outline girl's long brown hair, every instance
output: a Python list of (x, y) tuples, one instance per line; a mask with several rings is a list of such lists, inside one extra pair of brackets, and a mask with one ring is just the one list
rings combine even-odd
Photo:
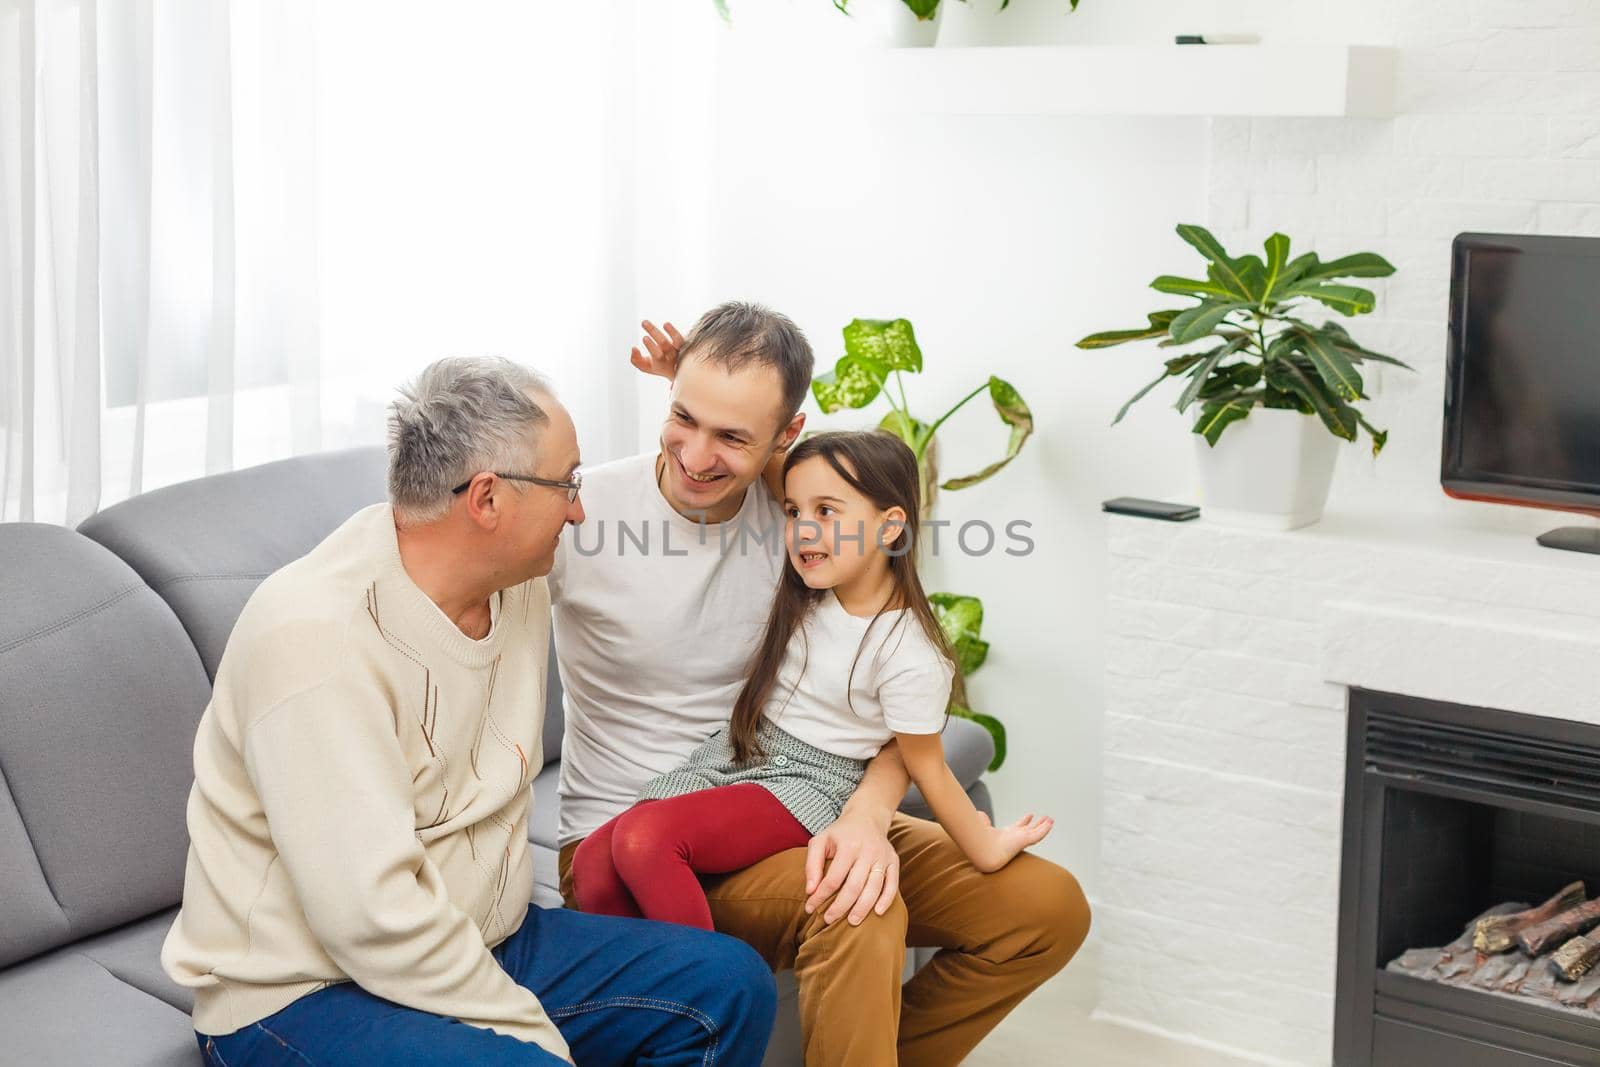
[[(946, 658), (955, 674), (951, 699), (960, 703), (962, 683), (956, 659), (929, 604), (917, 573), (920, 498), (917, 462), (912, 450), (897, 437), (884, 431), (824, 432), (801, 441), (786, 458), (783, 469), (785, 477), (797, 464), (816, 457), (824, 459), (839, 476), (881, 510), (898, 507), (906, 514), (905, 526), (886, 548), (894, 590), (868, 626), (868, 637), (884, 612), (906, 608), (935, 648)], [(789, 645), (809, 613), (828, 591), (809, 587), (787, 558), (762, 639), (752, 659), (748, 677), (734, 707), (729, 730), (737, 762), (762, 756), (756, 733)], [(875, 541), (876, 531), (867, 532)]]

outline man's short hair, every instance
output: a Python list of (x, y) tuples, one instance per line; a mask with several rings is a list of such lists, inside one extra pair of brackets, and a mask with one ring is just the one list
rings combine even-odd
[(751, 365), (770, 366), (778, 372), (782, 391), (782, 408), (780, 426), (788, 422), (804, 402), (812, 378), (814, 361), (811, 346), (798, 326), (788, 317), (757, 303), (732, 301), (720, 305), (705, 313), (687, 335), (679, 353), (679, 360), (702, 359), (733, 373)]
[(533, 395), (555, 396), (548, 380), (525, 366), (501, 357), (447, 357), (429, 364), (389, 407), (389, 497), (397, 517), (403, 522), (424, 523), (439, 519), (451, 508), (452, 488), (482, 471), (532, 472), (536, 464), (539, 436), (550, 419)]

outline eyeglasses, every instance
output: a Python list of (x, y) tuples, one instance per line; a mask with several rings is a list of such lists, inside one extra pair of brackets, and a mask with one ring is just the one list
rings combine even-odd
[[(502, 479), (525, 482), (565, 490), (568, 503), (575, 501), (579, 494), (582, 483), (582, 475), (580, 471), (574, 471), (569, 481), (554, 480), (531, 476), (498, 472), (488, 472)], [(459, 495), (471, 485), (471, 478), (452, 489), (452, 494)]]

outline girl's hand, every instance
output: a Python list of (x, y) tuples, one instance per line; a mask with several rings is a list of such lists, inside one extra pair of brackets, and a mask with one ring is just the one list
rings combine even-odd
[(986, 874), (995, 871), (1003, 867), (1019, 853), (1043, 840), (1053, 828), (1054, 820), (1049, 817), (1038, 817), (1031, 812), (1011, 825), (1003, 827), (988, 826), (987, 846), (984, 857), (974, 859), (974, 865)]
[(645, 332), (643, 344), (649, 355), (643, 354), (637, 346), (632, 349), (630, 358), (631, 364), (644, 373), (664, 377), (670, 382), (674, 379), (677, 370), (678, 354), (684, 339), (675, 326), (669, 322), (664, 323), (664, 330), (646, 319), (641, 324)]

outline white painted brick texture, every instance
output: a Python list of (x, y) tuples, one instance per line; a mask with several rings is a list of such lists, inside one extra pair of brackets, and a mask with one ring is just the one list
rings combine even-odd
[(1538, 548), (1524, 533), (1456, 529), (1404, 517), (1332, 513), (1319, 525), (1287, 534), (1111, 517), (1100, 890), (1095, 928), (1101, 951), (1101, 1013), (1288, 1063), (1321, 1065), (1330, 1062), (1345, 735), (1344, 688), (1326, 678), (1473, 703), (1464, 683), (1502, 707), (1599, 720), (1600, 564), (1592, 558)]

